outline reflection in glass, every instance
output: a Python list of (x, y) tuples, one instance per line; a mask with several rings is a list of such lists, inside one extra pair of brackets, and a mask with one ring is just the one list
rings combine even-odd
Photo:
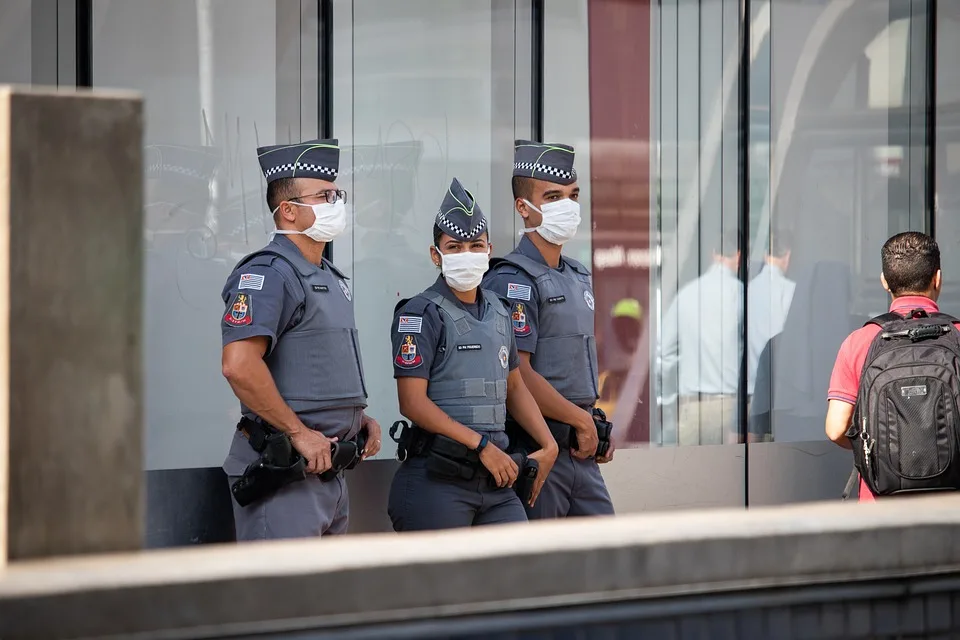
[[(887, 311), (888, 299), (879, 284), (879, 248), (888, 237), (903, 230), (924, 228), (924, 165), (927, 140), (925, 125), (926, 2), (915, 0), (857, 0), (847, 3), (804, 3), (770, 0), (767, 27), (753, 34), (759, 41), (757, 67), (769, 71), (769, 78), (755, 72), (751, 75), (751, 161), (752, 178), (751, 257), (765, 268), (748, 286), (748, 344), (752, 395), (748, 422), (749, 440), (787, 442), (823, 440), (827, 385), (839, 346), (849, 333), (870, 317)], [(790, 238), (785, 276), (796, 283), (790, 304), (785, 304), (786, 287), (778, 295), (761, 280), (784, 237)]]
[[(455, 175), (480, 202), (511, 202), (509, 177), (495, 184), (493, 167), (498, 155), (512, 156), (512, 146), (494, 147), (498, 127), (513, 131), (514, 114), (511, 109), (494, 110), (495, 92), (501, 83), (513, 87), (514, 61), (493, 50), (497, 39), (513, 40), (515, 14), (495, 11), (493, 1), (461, 0), (416, 0), (389, 3), (367, 0), (354, 2), (348, 11), (335, 11), (335, 27), (351, 32), (352, 46), (335, 52), (335, 95), (344, 99), (342, 109), (334, 108), (334, 128), (345, 150), (338, 184), (351, 193), (354, 225), (334, 246), (334, 260), (352, 276), (369, 396), (369, 413), (387, 425), (400, 418), (391, 364), (393, 354), (387, 329), (398, 302), (423, 290), (437, 278), (437, 270), (426, 257), (437, 205)], [(502, 237), (500, 229), (513, 227), (513, 211), (501, 209), (489, 211), (492, 238)], [(379, 458), (394, 456), (392, 443), (385, 442)], [(498, 247), (494, 241), (494, 252), (507, 252), (511, 247)]]
[(217, 319), (224, 313), (219, 293), (234, 264), (244, 255), (266, 244), (273, 228), (256, 154), (257, 146), (311, 137), (317, 130), (302, 129), (301, 84), (316, 76), (317, 55), (301, 66), (301, 47), (318, 38), (317, 22), (295, 4), (249, 0), (173, 0), (165, 2), (94, 0), (93, 5), (93, 78), (95, 86), (138, 89), (145, 99), (145, 332), (146, 468), (154, 469), (220, 466), (239, 415), (239, 406), (220, 372), (220, 339)]
[[(740, 132), (737, 123), (739, 67), (739, 2), (663, 0), (658, 15), (658, 81), (655, 87), (658, 199), (655, 226), (662, 252), (654, 308), (655, 443), (683, 444), (732, 443), (745, 422), (750, 442), (824, 440), (825, 396), (832, 363), (843, 337), (869, 317), (886, 311), (888, 300), (879, 285), (879, 246), (895, 232), (925, 228), (926, 96), (927, 1), (919, 0), (860, 0), (814, 3), (785, 0), (756, 0), (750, 18), (749, 132)], [(748, 235), (747, 282), (737, 280), (737, 233), (740, 222), (738, 143), (749, 133)], [(742, 350), (746, 349), (746, 388), (740, 389)], [(736, 416), (741, 402), (749, 408), (746, 416)], [(746, 336), (740, 322), (746, 307)]]

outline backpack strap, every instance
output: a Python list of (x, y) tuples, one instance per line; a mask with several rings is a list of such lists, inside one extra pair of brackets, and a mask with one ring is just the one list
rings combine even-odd
[(889, 323), (902, 320), (905, 318), (896, 312), (889, 312), (877, 316), (867, 321), (863, 326), (875, 325), (882, 328)]

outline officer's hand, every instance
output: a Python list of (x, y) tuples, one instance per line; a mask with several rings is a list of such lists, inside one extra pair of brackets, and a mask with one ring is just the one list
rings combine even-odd
[(597, 456), (595, 459), (598, 464), (602, 464), (607, 463), (613, 460), (614, 456), (615, 448), (615, 443), (613, 437), (611, 436), (609, 443), (607, 454), (604, 456)]
[(367, 433), (367, 440), (362, 458), (365, 460), (376, 455), (380, 451), (381, 445), (381, 428), (378, 422), (374, 419), (364, 414), (362, 420), (362, 429), (365, 429)]
[(592, 415), (583, 410), (583, 419), (579, 425), (575, 425), (576, 432), (579, 448), (573, 451), (574, 456), (584, 460), (594, 456), (599, 443), (597, 431)]
[(307, 464), (306, 469), (307, 474), (318, 474), (324, 472), (332, 467), (331, 444), (337, 441), (337, 438), (328, 439), (320, 433), (308, 428), (303, 428), (290, 437), (294, 447), (305, 459)]
[(541, 449), (529, 455), (529, 458), (537, 461), (539, 466), (533, 489), (529, 503), (529, 506), (533, 507), (550, 472), (555, 463), (559, 450), (555, 444), (548, 449)]
[(518, 477), (519, 469), (515, 462), (505, 453), (492, 443), (488, 443), (480, 453), (480, 460), (486, 469), (490, 472), (498, 487), (512, 487)]

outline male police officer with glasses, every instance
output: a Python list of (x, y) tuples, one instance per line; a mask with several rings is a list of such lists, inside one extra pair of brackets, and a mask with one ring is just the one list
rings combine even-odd
[(493, 260), (482, 286), (498, 294), (509, 308), (521, 362), (519, 371), (560, 446), (560, 453), (535, 505), (527, 508), (529, 519), (614, 514), (613, 506), (597, 463), (612, 460), (614, 444), (609, 440), (610, 426), (593, 408), (598, 397), (597, 356), (594, 329), (594, 299), (589, 269), (561, 253), (563, 244), (574, 237), (580, 224), (579, 191), (572, 146), (517, 140), (512, 184), (516, 210), (524, 221), (524, 235), (516, 249), (504, 258)]
[(242, 416), (223, 467), (232, 485), (237, 540), (251, 540), (344, 534), (347, 530), (349, 502), (342, 470), (354, 466), (360, 458), (375, 455), (380, 447), (381, 432), (378, 423), (364, 414), (367, 396), (361, 362), (351, 291), (342, 272), (323, 257), (324, 247), (346, 228), (345, 192), (336, 188), (340, 150), (336, 140), (316, 140), (295, 144), (258, 148), (259, 163), (267, 181), (267, 201), (277, 227), (276, 236), (268, 245), (238, 262), (221, 294), (227, 307), (221, 319), (223, 373), (241, 403)]

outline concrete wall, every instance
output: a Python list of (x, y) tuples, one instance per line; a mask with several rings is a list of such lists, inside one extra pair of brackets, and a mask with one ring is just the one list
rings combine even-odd
[(606, 637), (631, 637), (628, 632), (651, 631), (650, 637), (891, 637), (895, 634), (960, 633), (960, 623), (949, 602), (960, 589), (960, 498), (953, 495), (868, 504), (828, 504), (544, 522), (432, 533), (392, 534), (201, 547), (143, 553), (15, 563), (0, 576), (0, 634), (5, 638), (34, 637), (57, 638), (142, 634), (136, 637), (240, 637), (254, 633), (309, 637), (436, 637), (440, 628), (452, 637), (531, 637), (538, 628), (554, 637), (571, 637), (572, 629), (603, 623)]

